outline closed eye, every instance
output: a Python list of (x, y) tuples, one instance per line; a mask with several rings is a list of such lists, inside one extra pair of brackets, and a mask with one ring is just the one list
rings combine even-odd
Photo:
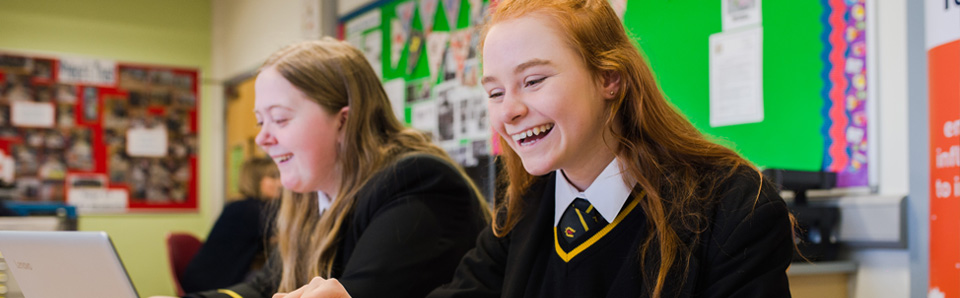
[(524, 83), (524, 87), (529, 87), (534, 86), (544, 81), (547, 77), (541, 77), (541, 78), (530, 80)]

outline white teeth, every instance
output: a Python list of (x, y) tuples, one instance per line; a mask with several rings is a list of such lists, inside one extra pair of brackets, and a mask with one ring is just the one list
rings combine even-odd
[(288, 154), (284, 155), (276, 157), (276, 159), (278, 163), (287, 161), (287, 160), (291, 159), (293, 155), (291, 154)]
[(553, 127), (553, 124), (546, 124), (537, 126), (527, 130), (512, 135), (511, 138), (515, 141), (519, 141), (522, 139), (543, 133), (545, 133)]

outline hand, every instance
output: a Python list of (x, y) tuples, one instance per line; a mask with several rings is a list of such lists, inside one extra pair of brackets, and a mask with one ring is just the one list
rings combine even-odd
[(310, 283), (290, 293), (278, 293), (273, 296), (273, 298), (349, 298), (350, 296), (342, 285), (335, 279), (324, 279), (320, 277), (314, 277)]

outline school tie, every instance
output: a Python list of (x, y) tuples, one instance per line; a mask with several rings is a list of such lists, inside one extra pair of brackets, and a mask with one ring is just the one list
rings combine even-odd
[(575, 247), (607, 225), (608, 223), (590, 203), (585, 198), (576, 198), (566, 209), (561, 217), (557, 230), (557, 237), (564, 241), (559, 241), (565, 249)]

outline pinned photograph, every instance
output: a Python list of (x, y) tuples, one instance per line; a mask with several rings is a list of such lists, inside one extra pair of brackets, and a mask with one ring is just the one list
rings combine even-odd
[(56, 88), (56, 97), (58, 102), (66, 104), (76, 104), (78, 98), (77, 94), (78, 87), (74, 85), (62, 84), (57, 84), (55, 88)]
[(54, 90), (51, 86), (43, 85), (34, 85), (34, 100), (38, 102), (52, 102), (54, 98)]
[(18, 178), (28, 176), (35, 176), (39, 166), (40, 155), (37, 149), (22, 145), (16, 144), (11, 146), (12, 157), (13, 157), (16, 169), (15, 174)]
[(25, 74), (29, 74), (33, 64), (33, 59), (27, 57), (15, 55), (3, 54), (0, 57), (0, 71), (11, 73)]
[(33, 101), (33, 90), (29, 82), (29, 77), (25, 76), (20, 76), (12, 75), (14, 76), (7, 76), (2, 96), (0, 94), (0, 101), (6, 102), (27, 101)]
[(111, 184), (127, 184), (128, 182), (127, 177), (131, 163), (131, 158), (126, 154), (125, 149), (122, 144), (121, 145), (111, 146), (108, 149), (108, 155), (110, 156), (107, 162), (108, 173)]
[(98, 89), (94, 87), (85, 87), (83, 93), (83, 97), (82, 114), (84, 123), (92, 123), (98, 121), (99, 108)]
[[(68, 143), (68, 136), (64, 134), (64, 131), (59, 130), (55, 129), (51, 129), (46, 131), (45, 138), (45, 147), (48, 149), (65, 149)], [(61, 157), (63, 152), (58, 152)]]
[(69, 128), (74, 126), (76, 122), (75, 111), (75, 106), (66, 104), (59, 104), (57, 110), (57, 125), (62, 128)]
[(33, 70), (32, 74), (34, 79), (41, 81), (51, 81), (53, 78), (53, 61), (44, 59), (35, 59), (33, 65)]
[(103, 123), (103, 127), (106, 129), (125, 130), (129, 125), (129, 109), (127, 105), (127, 100), (120, 96), (108, 96), (104, 98)]
[(419, 80), (417, 81), (413, 81), (407, 82), (406, 89), (406, 100), (408, 103), (412, 103), (426, 100), (430, 98), (431, 91), (432, 87), (429, 81), (425, 80)]
[(51, 180), (62, 181), (65, 177), (67, 169), (65, 164), (62, 158), (62, 154), (47, 154), (44, 158), (43, 162), (40, 165), (38, 171), (38, 176), (42, 179), (47, 181)]
[(120, 68), (119, 85), (121, 88), (129, 90), (141, 90), (146, 88), (148, 84), (147, 71), (144, 69), (125, 66), (121, 66)]
[(93, 169), (93, 150), (92, 143), (89, 131), (84, 129), (76, 129), (72, 131), (72, 135), (66, 152), (66, 159), (68, 168), (74, 170), (88, 171)]

